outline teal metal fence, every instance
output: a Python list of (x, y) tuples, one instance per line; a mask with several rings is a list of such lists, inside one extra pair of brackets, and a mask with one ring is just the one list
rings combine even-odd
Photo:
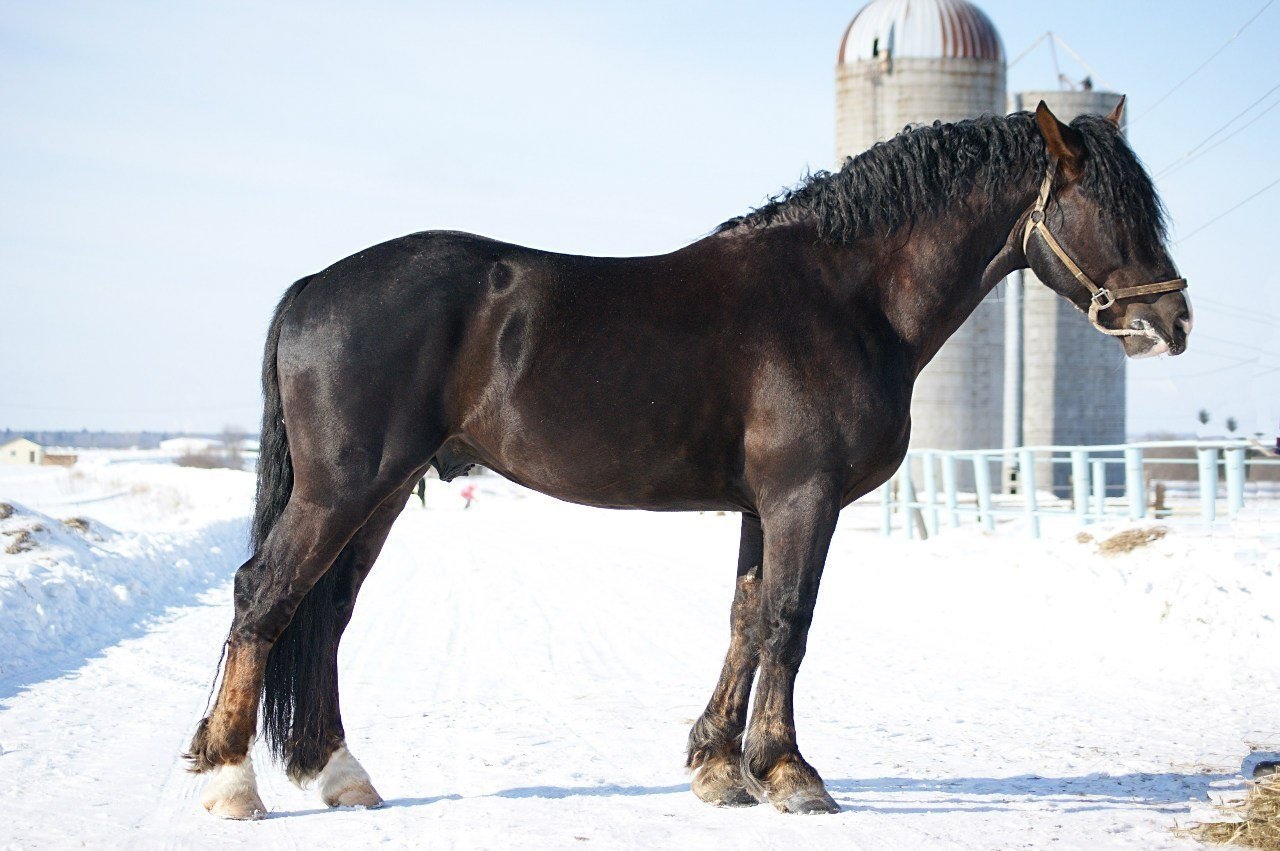
[[(1228, 519), (1244, 509), (1250, 468), (1280, 467), (1280, 458), (1264, 454), (1255, 443), (1240, 441), (1160, 441), (1098, 446), (1034, 446), (1008, 450), (911, 450), (896, 475), (881, 487), (883, 535), (891, 535), (900, 527), (908, 538), (928, 537), (946, 527), (959, 527), (966, 518), (974, 519), (988, 530), (995, 530), (998, 518), (1023, 517), (1029, 536), (1040, 537), (1042, 518), (1071, 516), (1081, 525), (1117, 519), (1141, 520), (1153, 513), (1165, 518), (1178, 512), (1154, 499), (1148, 469), (1153, 464), (1195, 466), (1196, 514), (1207, 525), (1219, 520), (1219, 503), (1223, 504)], [(1045, 464), (1070, 466), (1068, 497), (1045, 499), (1046, 492), (1037, 489), (1036, 468)], [(1018, 472), (1016, 494), (998, 495), (992, 489), (992, 471), (1013, 462)], [(1123, 489), (1115, 496), (1108, 492), (1107, 471), (1116, 465), (1123, 465)], [(959, 491), (960, 470), (967, 464), (972, 470), (973, 493)], [(1166, 457), (1167, 450), (1183, 450), (1186, 457)], [(1163, 454), (1154, 457), (1151, 450), (1161, 450)]]

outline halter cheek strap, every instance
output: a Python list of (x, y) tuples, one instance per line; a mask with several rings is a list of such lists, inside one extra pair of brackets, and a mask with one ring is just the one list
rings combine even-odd
[(1028, 217), (1024, 230), (1022, 245), (1025, 257), (1032, 233), (1037, 232), (1050, 250), (1072, 274), (1091, 293), (1090, 304), (1087, 313), (1090, 323), (1102, 333), (1113, 336), (1143, 335), (1147, 332), (1130, 329), (1109, 329), (1102, 325), (1097, 317), (1099, 311), (1109, 308), (1118, 300), (1145, 295), (1179, 291), (1188, 287), (1185, 278), (1177, 278), (1161, 282), (1119, 288), (1111, 290), (1096, 284), (1073, 260), (1050, 232), (1045, 221), (1045, 209), (1048, 202), (1057, 165), (1057, 158), (1052, 158), (1039, 190), (1036, 201)]

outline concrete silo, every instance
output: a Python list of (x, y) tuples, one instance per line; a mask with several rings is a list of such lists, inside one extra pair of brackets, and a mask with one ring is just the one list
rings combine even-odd
[[(899, 132), (908, 124), (955, 121), (984, 114), (1003, 114), (1006, 103), (1005, 61), (1002, 43), (991, 21), (974, 5), (964, 0), (874, 0), (856, 13), (841, 42), (836, 72), (836, 149), (838, 163)], [(912, 446), (935, 448), (993, 448), (1001, 446), (1004, 346), (1002, 305), (989, 296), (925, 369), (916, 384), (912, 408)]]
[[(1102, 335), (1088, 323), (1086, 316), (1041, 283), (1029, 269), (1022, 273), (1021, 313), (1022, 361), (1020, 436), (1006, 426), (1005, 445), (1071, 445), (1124, 443), (1126, 436), (1126, 368), (1124, 352), (1116, 339)], [(1121, 98), (1118, 94), (1100, 91), (1050, 91), (1021, 92), (1012, 96), (1011, 105), (1014, 110), (1032, 110), (1043, 99), (1058, 118), (1066, 123), (1082, 114), (1109, 114)], [(1047, 461), (1037, 466), (1036, 486), (1067, 495), (1070, 470), (1066, 465), (1050, 465)], [(1008, 299), (1011, 353), (1016, 346), (1017, 296)], [(1118, 465), (1109, 465), (1109, 484), (1121, 484), (1124, 472)], [(1007, 409), (1011, 418), (1018, 418), (1016, 403)]]

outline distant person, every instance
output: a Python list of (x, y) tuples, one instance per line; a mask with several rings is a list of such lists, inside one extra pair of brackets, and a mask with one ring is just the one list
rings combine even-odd
[(460, 490), (460, 495), (465, 501), (464, 510), (469, 508), (475, 498), (475, 486), (472, 484), (467, 484)]

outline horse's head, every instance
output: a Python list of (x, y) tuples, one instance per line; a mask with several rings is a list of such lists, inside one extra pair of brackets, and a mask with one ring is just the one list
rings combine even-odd
[(1042, 100), (1034, 116), (1047, 147), (1048, 165), (1036, 202), (1024, 221), (1023, 248), (1028, 264), (1040, 280), (1089, 315), (1090, 321), (1103, 333), (1119, 337), (1128, 357), (1141, 357), (1184, 352), (1193, 321), (1184, 286), (1165, 245), (1164, 211), (1148, 175), (1118, 131), (1124, 104), (1123, 98), (1109, 117), (1081, 116), (1067, 126), (1057, 119)]

